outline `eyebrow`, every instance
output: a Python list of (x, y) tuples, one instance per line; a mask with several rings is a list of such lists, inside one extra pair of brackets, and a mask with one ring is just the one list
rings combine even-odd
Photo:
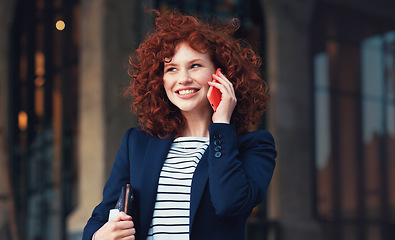
[[(165, 58), (164, 63), (166, 66), (170, 66), (179, 65), (175, 63), (170, 62), (173, 60), (171, 59), (170, 61), (166, 61), (166, 60)], [(200, 58), (197, 58), (193, 59), (187, 62), (190, 63), (198, 61), (204, 61), (204, 60)]]

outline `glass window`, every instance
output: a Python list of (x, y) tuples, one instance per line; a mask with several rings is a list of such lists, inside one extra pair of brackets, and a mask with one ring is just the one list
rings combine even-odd
[(394, 132), (395, 118), (395, 25), (377, 18), (331, 5), (318, 4), (313, 27), (313, 63), (315, 138), (316, 214), (322, 222), (327, 239), (384, 240), (395, 239), (395, 136)]
[(319, 212), (327, 217), (330, 217), (332, 211), (331, 206), (332, 206), (329, 189), (331, 189), (331, 175), (330, 175), (332, 164), (331, 165), (330, 132), (330, 113), (329, 109), (330, 103), (329, 74), (329, 64), (328, 55), (324, 52), (315, 55), (314, 59), (315, 99), (315, 124), (316, 128), (315, 135), (316, 148), (315, 155), (315, 162), (316, 168), (320, 173), (317, 180), (319, 187), (317, 190), (318, 199), (317, 205)]

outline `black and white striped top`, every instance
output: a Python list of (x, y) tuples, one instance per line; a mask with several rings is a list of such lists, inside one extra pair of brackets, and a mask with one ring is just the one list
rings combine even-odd
[(185, 240), (189, 240), (190, 193), (192, 178), (198, 163), (209, 144), (208, 138), (198, 137), (180, 137), (174, 140), (168, 154), (161, 171), (158, 185), (156, 201), (151, 225), (149, 229), (147, 240), (165, 240), (170, 239)]

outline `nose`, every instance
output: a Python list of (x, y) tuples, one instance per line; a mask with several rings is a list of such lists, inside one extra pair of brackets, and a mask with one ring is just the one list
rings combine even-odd
[(192, 82), (192, 79), (190, 74), (188, 70), (183, 70), (181, 71), (180, 72), (179, 79), (179, 83), (183, 85), (184, 85), (188, 84)]

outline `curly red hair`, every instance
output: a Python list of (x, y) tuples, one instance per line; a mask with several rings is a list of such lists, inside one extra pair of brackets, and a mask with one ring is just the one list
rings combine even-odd
[(248, 131), (251, 124), (257, 124), (261, 114), (265, 111), (267, 103), (270, 98), (267, 85), (263, 80), (260, 73), (261, 58), (257, 55), (247, 43), (232, 38), (232, 34), (239, 28), (238, 22), (233, 20), (232, 24), (225, 26), (215, 25), (196, 17), (185, 15), (177, 11), (161, 13), (154, 11), (157, 15), (155, 22), (156, 28), (139, 47), (135, 52), (134, 56), (130, 58), (130, 63), (134, 70), (131, 75), (132, 79), (131, 84), (126, 90), (126, 94), (130, 94), (134, 97), (131, 108), (137, 115), (142, 129), (154, 136), (163, 137), (170, 135), (179, 136), (185, 124), (185, 120), (179, 109), (170, 102), (165, 92), (163, 84), (164, 60), (173, 56), (177, 45), (182, 42), (187, 42), (194, 50), (205, 52), (209, 54), (215, 66), (221, 68), (226, 77), (233, 83), (237, 99), (237, 104), (232, 115), (231, 124), (236, 128), (239, 135)]

